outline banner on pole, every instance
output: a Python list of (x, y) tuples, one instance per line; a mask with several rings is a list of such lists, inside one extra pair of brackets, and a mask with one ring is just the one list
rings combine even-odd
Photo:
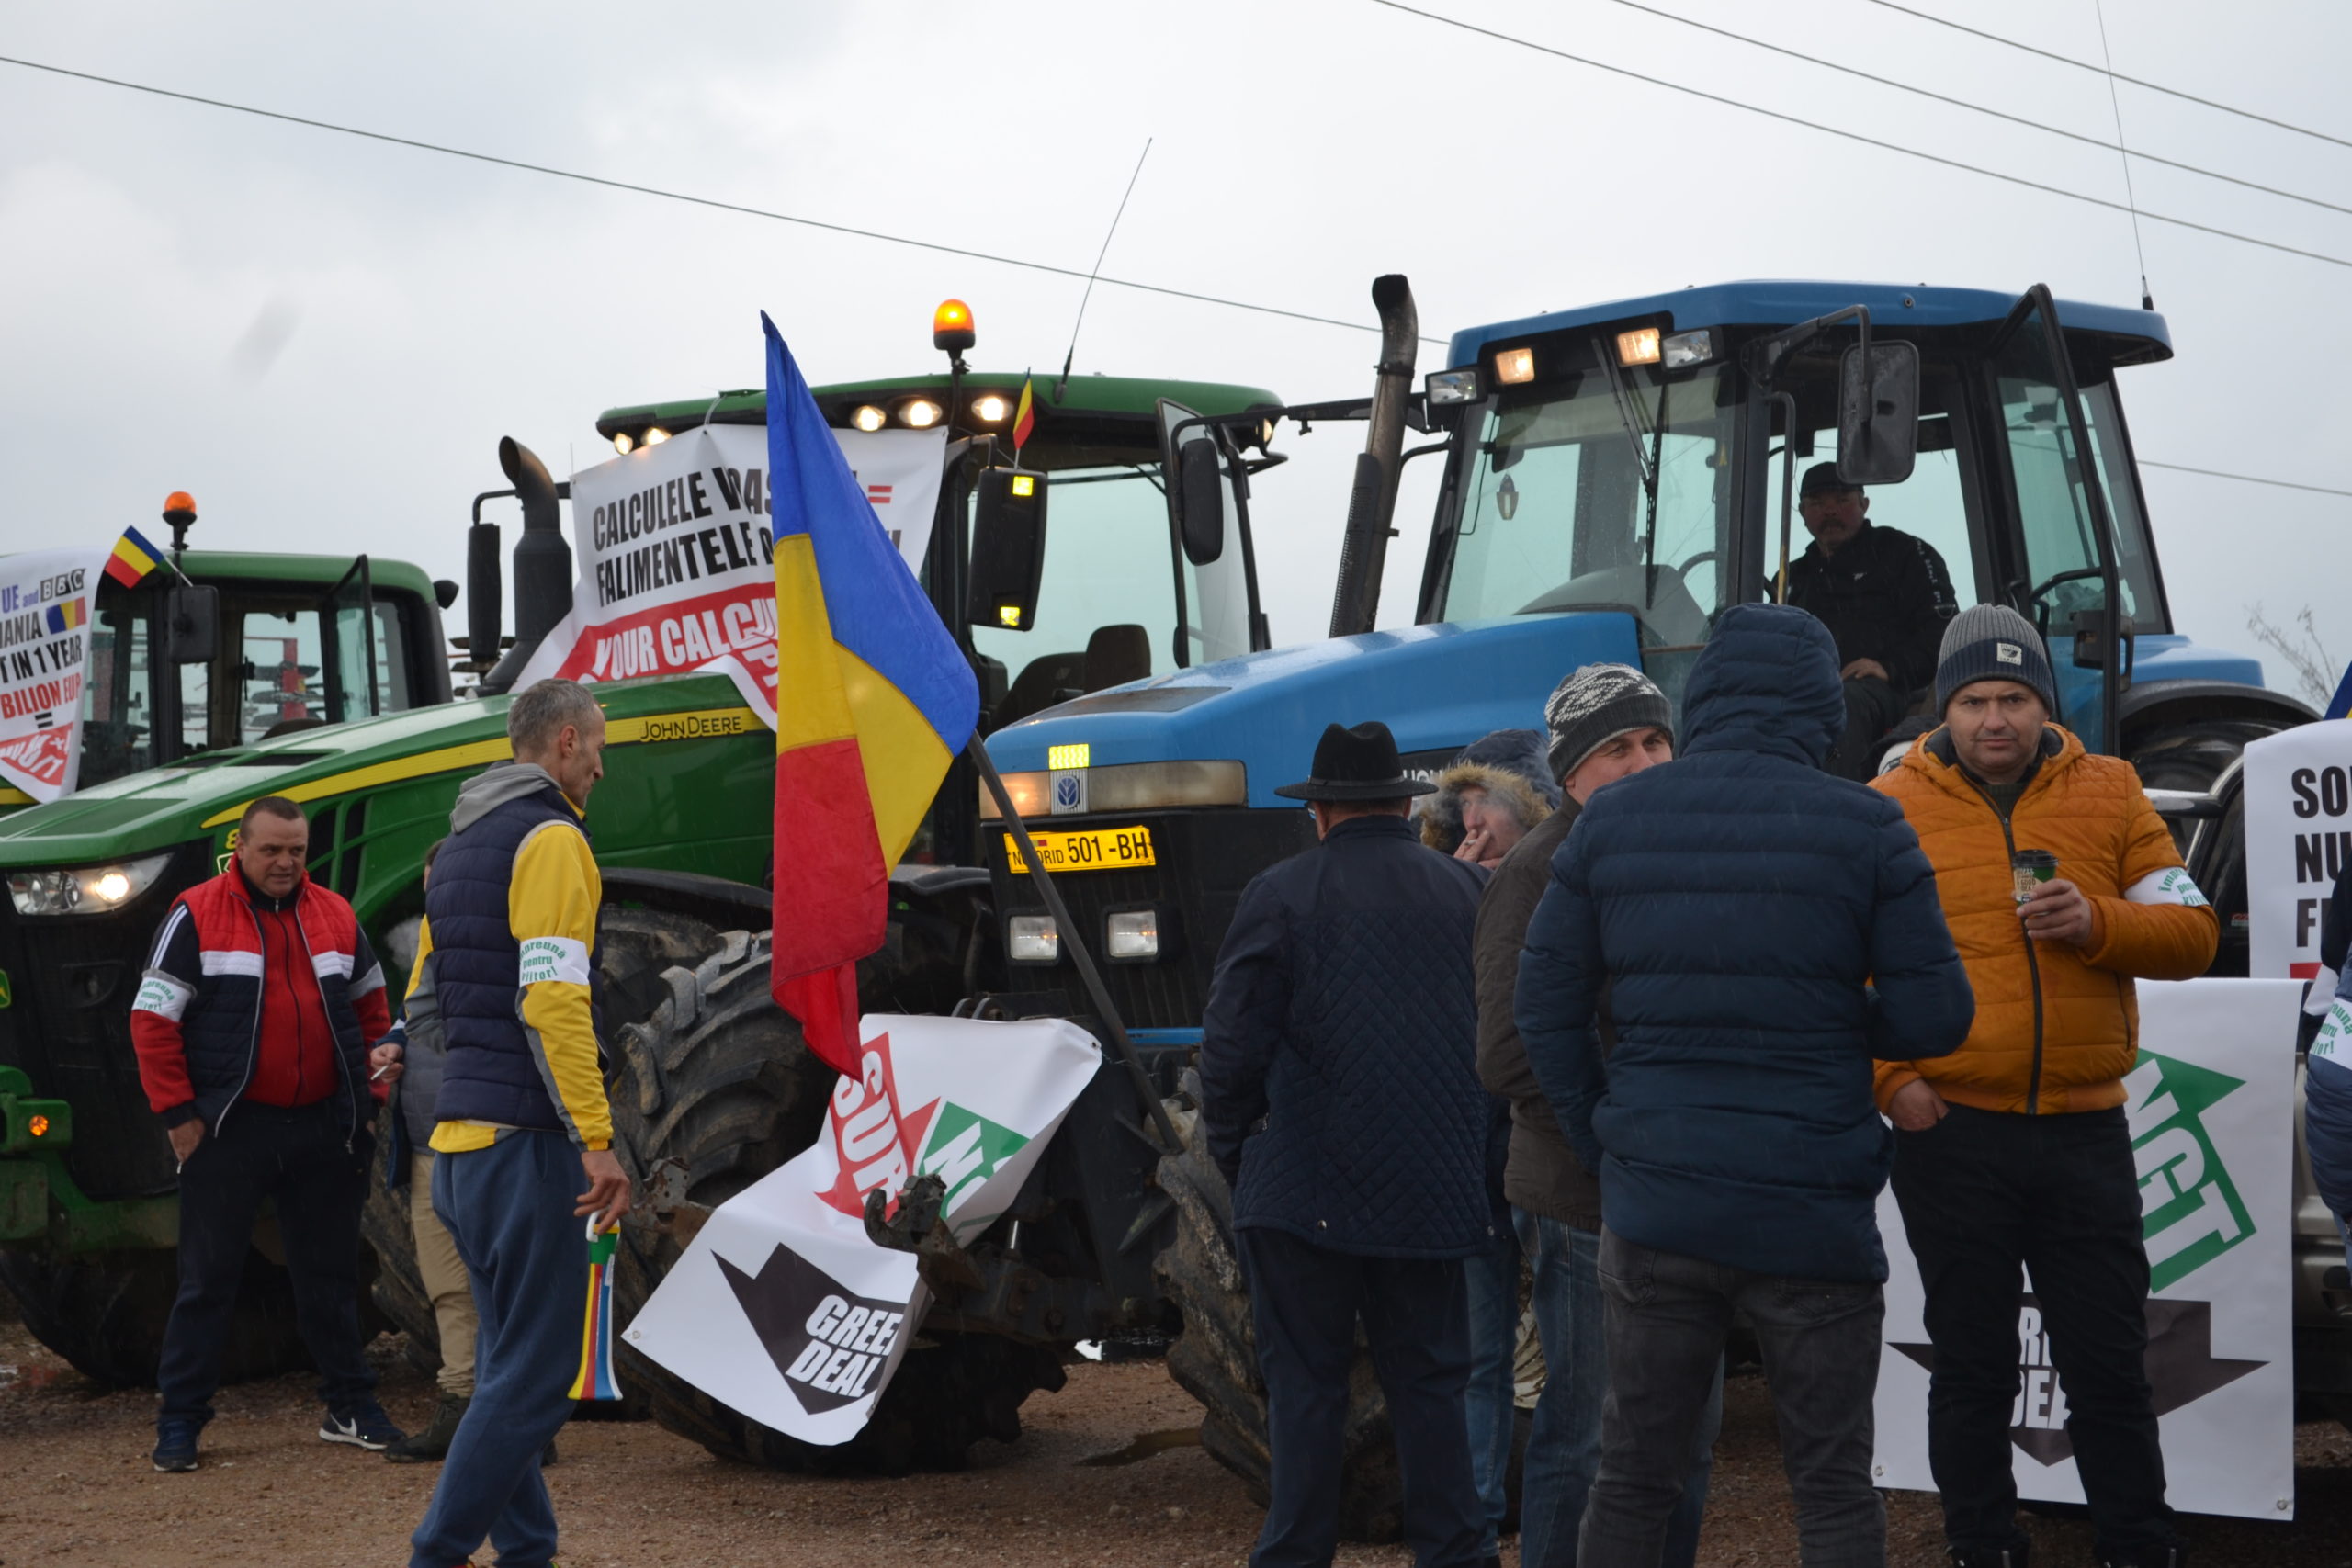
[(0, 786), (22, 791), (38, 803), (55, 800), (76, 787), (81, 754), (84, 687), (89, 677), (90, 636), (98, 581), (107, 556), (105, 550), (76, 549), (37, 552), (0, 557)]
[[(2294, 1517), (2293, 1359), (2290, 1292), (2295, 1027), (2301, 986), (2282, 979), (2138, 983), (2141, 1031), (2138, 1061), (2125, 1083), (2152, 1279), (2146, 1363), (2160, 1426), (2171, 1506), (2183, 1511), (2286, 1521)], [(1922, 1322), (1923, 1291), (1891, 1190), (1880, 1198), (1879, 1219), (1890, 1262), (1883, 1349), (1877, 1388), (1875, 1479), (1883, 1487), (1933, 1491), (1927, 1435), (1928, 1388), (1935, 1354)], [(2085, 1499), (2066, 1428), (2066, 1393), (2052, 1363), (2042, 1313), (2029, 1279), (2018, 1303), (2019, 1383), (2009, 1430), (2018, 1496), (2077, 1504)]]
[[(775, 728), (777, 672), (765, 425), (703, 425), (580, 472), (571, 480), (571, 535), (581, 571), (571, 611), (542, 643), (516, 681), (515, 690), (549, 676), (594, 682), (694, 671), (726, 672), (764, 725)], [(932, 532), (945, 451), (945, 431), (833, 432), (869, 502), (910, 570), (920, 573)]]
[(894, 1197), (914, 1174), (937, 1174), (947, 1186), (943, 1217), (958, 1242), (970, 1242), (1004, 1212), (1075, 1099), (1102, 1064), (1099, 1045), (1068, 1021), (990, 1021), (872, 1014), (862, 1021), (861, 1072), (838, 1080), (818, 1143), (716, 1210), (624, 1334), (633, 1348), (741, 1414), (802, 1441), (836, 1446), (857, 1434), (905, 1355), (929, 1302), (912, 1255), (876, 1246), (864, 1229), (865, 1195), (878, 1189)]
[(2251, 975), (2313, 979), (2320, 972), (2321, 914), (2338, 875), (2352, 860), (2352, 722), (2337, 720), (2305, 724), (2251, 742), (2245, 748), (2243, 777)]

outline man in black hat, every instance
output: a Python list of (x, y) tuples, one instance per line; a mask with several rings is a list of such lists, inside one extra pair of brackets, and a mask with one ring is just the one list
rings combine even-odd
[(1945, 561), (1934, 547), (1917, 536), (1870, 522), (1868, 497), (1840, 476), (1834, 461), (1808, 468), (1801, 482), (1799, 512), (1814, 543), (1790, 565), (1787, 602), (1811, 613), (1827, 626), (1837, 645), (1849, 721), (1824, 766), (1840, 776), (1864, 780), (1876, 772), (1877, 742), (1903, 717), (1914, 693), (1932, 682), (1945, 624), (1957, 613), (1956, 599)]
[(1244, 891), (1218, 957), (1204, 1018), (1199, 1072), (1207, 1146), (1233, 1190), (1233, 1233), (1251, 1298), (1257, 1354), (1267, 1388), (1272, 1497), (1252, 1568), (1329, 1563), (1338, 1533), (1349, 1372), (1359, 1318), (1388, 1404), (1404, 1492), (1403, 1532), (1422, 1568), (1476, 1564), (1481, 1530), (1464, 1407), (1470, 1367), (1465, 1259), (1495, 1244), (1485, 1176), (1490, 1107), (1475, 1068), (1476, 1001), (1471, 943), (1485, 874), (1419, 844), (1407, 816), (1411, 797), (1432, 787), (1405, 775), (1391, 732), (1377, 723), (1328, 728), (1315, 751), (1312, 778), (1275, 793), (1309, 802), (1321, 843), (1260, 874)]

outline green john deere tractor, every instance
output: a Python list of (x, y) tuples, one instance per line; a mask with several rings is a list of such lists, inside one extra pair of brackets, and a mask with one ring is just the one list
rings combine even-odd
[[(241, 807), (263, 793), (300, 799), (311, 815), (311, 875), (351, 899), (398, 985), (413, 954), (423, 863), (463, 781), (505, 757), (505, 692), (533, 649), (568, 610), (572, 578), (557, 485), (529, 452), (508, 441), (500, 453), (511, 487), (523, 507), (512, 637), (501, 636), (496, 532), (479, 522), (469, 543), (469, 699), (405, 711), (331, 706), (279, 734), (221, 728), (207, 748), (167, 750), (144, 767), (0, 821), (0, 1272), (36, 1336), (88, 1374), (125, 1384), (152, 1380), (174, 1285), (175, 1176), (167, 1145), (141, 1092), (127, 1018), (147, 945), (173, 895), (222, 867)], [(1052, 494), (1054, 550), (1043, 552), (1043, 507), (1005, 504), (1006, 432), (1023, 378), (967, 370), (818, 388), (815, 396), (837, 430), (947, 428), (939, 502), (922, 577), (981, 675), (984, 730), (1099, 689), (1267, 647), (1247, 534), (1247, 472), (1265, 465), (1272, 394), (1244, 387), (1082, 376), (1036, 388), (1035, 423), (1021, 462)], [(771, 847), (774, 741), (726, 678), (698, 674), (601, 685), (611, 744), (589, 818), (605, 876), (603, 1028), (623, 1158), (662, 1201), (627, 1233), (619, 1277), (624, 1315), (650, 1292), (700, 1214), (813, 1137), (831, 1083), (768, 1002), (763, 882)], [(1012, 1434), (1022, 1397), (1061, 1376), (1053, 1351), (999, 1335), (970, 1334), (913, 1355), (888, 1410), (849, 1450), (798, 1450), (639, 1360), (626, 1369), (636, 1402), (722, 1451), (793, 1462), (956, 1463), (977, 1436)], [(999, 973), (976, 785), (966, 761), (952, 773), (895, 886), (888, 942), (860, 971), (866, 1007), (944, 1013)], [(1159, 479), (1170, 441), (1213, 440), (1230, 461), (1231, 525), (1219, 549), (1190, 548), (1173, 534)], [(301, 1362), (285, 1278), (266, 1220), (250, 1261), (230, 1372), (261, 1376)], [(435, 1343), (401, 1208), (379, 1192), (368, 1213), (378, 1307), (427, 1355)], [(705, 423), (763, 423), (762, 393), (611, 410), (597, 426), (620, 450)], [(1148, 1248), (1132, 1249), (1120, 1296), (1137, 1327), (1162, 1327)], [(1157, 1152), (1138, 1140), (1118, 1161), (1130, 1197), (1141, 1203)], [(1134, 1095), (1106, 1077), (1088, 1093), (1118, 1096), (1131, 1122)], [(158, 684), (149, 713), (175, 715), (169, 684)]]

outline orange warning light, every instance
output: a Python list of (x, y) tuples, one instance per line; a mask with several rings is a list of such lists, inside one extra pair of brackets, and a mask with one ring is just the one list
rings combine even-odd
[(976, 342), (976, 330), (971, 310), (963, 300), (950, 298), (940, 304), (934, 313), (933, 333), (935, 349), (950, 353), (959, 353), (973, 346)]
[(185, 513), (188, 521), (193, 521), (197, 513), (197, 504), (191, 494), (182, 491), (173, 491), (166, 497), (162, 516), (167, 521), (179, 521), (174, 513)]
[(28, 1120), (28, 1129), (31, 1137), (38, 1139), (45, 1136), (50, 1127), (50, 1120), (46, 1115), (34, 1114)]

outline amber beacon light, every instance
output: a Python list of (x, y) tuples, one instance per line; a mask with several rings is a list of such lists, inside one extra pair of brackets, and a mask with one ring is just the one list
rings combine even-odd
[(961, 299), (950, 299), (940, 303), (934, 313), (933, 333), (934, 349), (956, 355), (976, 344), (976, 329), (970, 308)]

